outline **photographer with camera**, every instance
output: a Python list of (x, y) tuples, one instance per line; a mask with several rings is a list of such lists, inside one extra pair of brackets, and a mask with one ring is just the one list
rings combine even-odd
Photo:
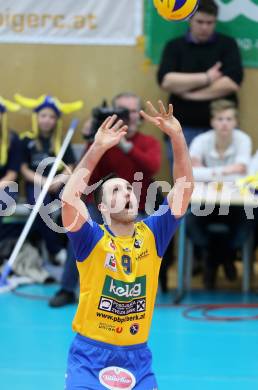
[[(119, 144), (108, 151), (99, 162), (91, 178), (90, 184), (94, 184), (104, 177), (112, 172), (123, 178), (131, 183), (135, 182), (135, 172), (141, 172), (143, 176), (141, 181), (142, 186), (139, 209), (142, 217), (146, 215), (145, 210), (145, 206), (147, 190), (152, 181), (154, 176), (160, 170), (161, 156), (161, 152), (160, 143), (152, 136), (144, 134), (139, 131), (142, 121), (139, 112), (142, 107), (140, 98), (135, 94), (126, 92), (115, 96), (112, 101), (112, 109), (103, 107), (93, 110), (93, 118), (91, 122), (90, 133), (87, 138), (93, 139), (94, 136), (101, 123), (109, 116), (115, 114), (125, 122), (128, 126), (128, 133), (121, 140)], [(117, 161), (121, 161), (118, 168)], [(87, 130), (87, 126), (84, 130), (84, 135)]]
[[(119, 144), (113, 147), (104, 154), (93, 172), (89, 185), (96, 183), (109, 174), (113, 173), (131, 183), (138, 180), (142, 183), (141, 193), (139, 201), (139, 219), (146, 217), (145, 205), (147, 192), (148, 188), (153, 181), (154, 175), (159, 171), (161, 162), (161, 149), (159, 141), (149, 135), (144, 134), (139, 131), (142, 121), (139, 113), (142, 108), (140, 97), (133, 93), (125, 92), (114, 97), (112, 101), (112, 109), (104, 106), (93, 109), (92, 118), (86, 122), (82, 130), (83, 135), (87, 142), (86, 151), (94, 138), (96, 131), (107, 117), (115, 114), (124, 121), (128, 128), (128, 132), (121, 140)], [(78, 277), (75, 260), (70, 248), (68, 252), (69, 255), (64, 270), (61, 284), (61, 288), (49, 302), (51, 307), (60, 307), (75, 302), (75, 290), (77, 285)], [(88, 209), (92, 219), (101, 224), (101, 218), (100, 213), (93, 201), (93, 196), (88, 196), (86, 200)], [(141, 172), (141, 176), (135, 177), (136, 172)]]

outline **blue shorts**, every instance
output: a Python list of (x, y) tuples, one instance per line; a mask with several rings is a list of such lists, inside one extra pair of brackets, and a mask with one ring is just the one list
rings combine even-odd
[(152, 356), (150, 351), (146, 343), (130, 346), (117, 346), (93, 340), (77, 334), (70, 348), (66, 376), (66, 390), (98, 390), (113, 389), (117, 390), (121, 389), (126, 390), (157, 390), (157, 383), (151, 368)]

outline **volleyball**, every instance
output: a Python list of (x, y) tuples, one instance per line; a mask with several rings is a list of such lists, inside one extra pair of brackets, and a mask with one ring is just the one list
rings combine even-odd
[(155, 8), (157, 9), (158, 14), (162, 17), (167, 20), (176, 21), (182, 21), (187, 19), (192, 16), (197, 9), (199, 1), (200, 0), (153, 0)]

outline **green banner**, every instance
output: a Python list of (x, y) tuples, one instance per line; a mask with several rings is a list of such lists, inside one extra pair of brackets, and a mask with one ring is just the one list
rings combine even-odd
[[(258, 0), (217, 0), (220, 9), (218, 27), (216, 30), (231, 36), (237, 40), (242, 54), (243, 63), (245, 67), (258, 67)], [(169, 40), (184, 34), (188, 27), (187, 22), (168, 22), (161, 18), (157, 13), (152, 0), (145, 0), (145, 28), (146, 50), (146, 54), (155, 64), (159, 63), (161, 54), (165, 44)]]

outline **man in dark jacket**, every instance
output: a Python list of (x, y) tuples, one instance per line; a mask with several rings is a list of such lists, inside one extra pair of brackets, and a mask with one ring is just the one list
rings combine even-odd
[(158, 81), (162, 89), (170, 93), (169, 102), (173, 103), (178, 118), (182, 124), (186, 140), (189, 145), (195, 136), (209, 129), (210, 117), (209, 107), (211, 102), (220, 98), (237, 101), (236, 94), (243, 78), (243, 72), (239, 50), (234, 39), (219, 33), (215, 31), (218, 13), (218, 7), (213, 0), (200, 0), (198, 10), (190, 20), (189, 29), (185, 36), (174, 39), (168, 42), (164, 49), (158, 73)]

